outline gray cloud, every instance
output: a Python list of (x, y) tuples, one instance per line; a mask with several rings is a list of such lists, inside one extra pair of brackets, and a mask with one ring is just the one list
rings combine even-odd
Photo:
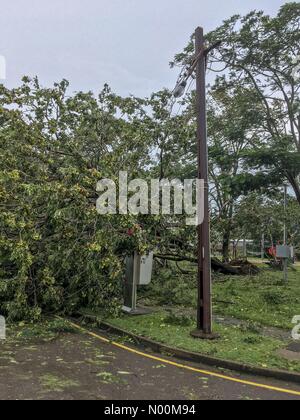
[(0, 0), (0, 54), (7, 58), (7, 85), (11, 87), (20, 83), (20, 78), (24, 75), (38, 75), (43, 84), (48, 85), (65, 77), (71, 82), (71, 90), (88, 90), (99, 91), (105, 82), (109, 83), (115, 91), (123, 95), (132, 94), (143, 96), (163, 87), (173, 87), (176, 77), (176, 72), (169, 69), (168, 63), (186, 44), (190, 35), (196, 26), (201, 25), (208, 31), (220, 24), (223, 20), (237, 13), (244, 14), (254, 9), (262, 9), (271, 14), (275, 13), (281, 5), (288, 2), (279, 0), (212, 0), (208, 1), (200, 0), (130, 0), (50, 0)]

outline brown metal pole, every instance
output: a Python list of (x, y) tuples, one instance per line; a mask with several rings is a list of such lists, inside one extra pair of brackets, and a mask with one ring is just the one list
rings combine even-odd
[(195, 39), (195, 54), (199, 58), (196, 69), (196, 103), (197, 125), (198, 163), (198, 178), (204, 181), (205, 186), (204, 201), (204, 221), (198, 228), (198, 297), (197, 320), (197, 330), (192, 332), (192, 336), (199, 338), (204, 338), (208, 339), (217, 338), (212, 333), (212, 308), (211, 285), (211, 264), (210, 241), (210, 223), (209, 206), (208, 183), (208, 157), (207, 134), (206, 103), (206, 55), (201, 53), (204, 49), (204, 33), (203, 28), (196, 28)]

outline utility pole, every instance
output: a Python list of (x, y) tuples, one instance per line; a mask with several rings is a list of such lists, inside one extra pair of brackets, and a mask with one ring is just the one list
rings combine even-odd
[(206, 67), (207, 55), (205, 52), (204, 33), (203, 28), (197, 27), (195, 34), (195, 54), (198, 59), (196, 69), (196, 104), (197, 126), (198, 174), (198, 179), (203, 180), (205, 190), (203, 195), (204, 199), (204, 219), (202, 224), (198, 226), (198, 294), (197, 317), (197, 329), (191, 333), (194, 338), (210, 339), (217, 338), (213, 335), (212, 326), (212, 304), (211, 281), (211, 259), (210, 226), (209, 195), (208, 168), (207, 122), (206, 101)]
[(189, 78), (196, 72), (196, 105), (197, 127), (197, 135), (198, 179), (203, 180), (205, 185), (204, 198), (204, 220), (202, 224), (197, 227), (198, 245), (198, 274), (197, 278), (198, 288), (197, 321), (197, 329), (191, 332), (192, 337), (203, 339), (214, 339), (219, 337), (212, 332), (212, 304), (211, 281), (210, 217), (209, 206), (208, 158), (207, 129), (206, 96), (206, 71), (207, 57), (210, 51), (220, 46), (221, 42), (217, 42), (208, 48), (205, 48), (204, 32), (203, 28), (197, 27), (195, 34), (195, 57), (190, 67), (184, 74), (178, 82), (173, 92), (174, 97), (177, 98), (183, 95)]

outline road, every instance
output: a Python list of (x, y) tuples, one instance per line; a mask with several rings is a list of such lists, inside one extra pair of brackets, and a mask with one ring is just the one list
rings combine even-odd
[[(0, 360), (0, 400), (153, 400), (300, 400), (300, 386), (271, 380), (211, 369), (206, 366), (184, 362), (138, 349), (119, 342), (112, 344), (102, 332), (91, 332), (78, 330), (77, 334), (63, 334), (54, 340), (46, 341), (34, 340), (23, 345), (8, 343), (0, 344), (1, 355)], [(273, 388), (283, 388), (280, 390), (268, 389)], [(246, 384), (253, 381), (252, 385)]]

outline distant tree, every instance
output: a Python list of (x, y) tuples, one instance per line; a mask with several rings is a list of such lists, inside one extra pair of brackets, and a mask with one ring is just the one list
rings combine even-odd
[(245, 191), (244, 173), (245, 169), (245, 156), (251, 149), (253, 144), (256, 140), (256, 133), (253, 127), (259, 124), (256, 109), (248, 107), (248, 97), (254, 93), (250, 89), (246, 92), (245, 88), (239, 84), (224, 87), (220, 80), (210, 89), (208, 113), (209, 157), (209, 168), (212, 223), (212, 227), (220, 233), (222, 238), (222, 253), (224, 261), (229, 261), (229, 249), (234, 227), (234, 220), (235, 208), (238, 204), (240, 199), (252, 189), (256, 189), (257, 185), (252, 182), (249, 188)]
[(288, 243), (298, 249), (300, 241), (300, 227), (299, 223), (300, 217), (300, 211), (299, 206), (294, 197), (289, 196), (287, 210), (285, 215), (283, 203), (283, 194), (275, 194), (271, 197), (256, 193), (252, 193), (245, 197), (241, 200), (235, 210), (234, 220), (233, 224), (236, 232), (240, 232), (239, 237), (253, 240), (259, 244), (264, 233), (266, 242), (273, 245), (283, 242), (284, 221), (286, 221), (288, 238)]
[[(260, 123), (259, 127), (254, 126), (258, 136), (248, 157), (248, 163), (252, 170), (248, 172), (252, 184), (255, 183), (253, 169), (260, 169), (256, 176), (260, 186), (262, 175), (267, 177), (271, 185), (274, 180), (278, 185), (279, 179), (283, 182), (286, 178), (291, 185), (300, 205), (300, 95), (300, 29), (300, 3), (292, 2), (281, 7), (277, 16), (273, 18), (261, 12), (254, 11), (243, 17), (237, 15), (228, 20), (221, 26), (207, 36), (207, 44), (218, 40), (222, 40), (222, 45), (212, 56), (209, 66), (215, 71), (223, 73), (221, 82), (230, 88), (237, 84), (243, 84), (249, 109), (255, 109)], [(193, 50), (193, 39), (184, 52), (176, 57), (175, 64), (185, 63), (189, 61)], [(244, 178), (246, 188), (248, 180), (245, 174)]]

